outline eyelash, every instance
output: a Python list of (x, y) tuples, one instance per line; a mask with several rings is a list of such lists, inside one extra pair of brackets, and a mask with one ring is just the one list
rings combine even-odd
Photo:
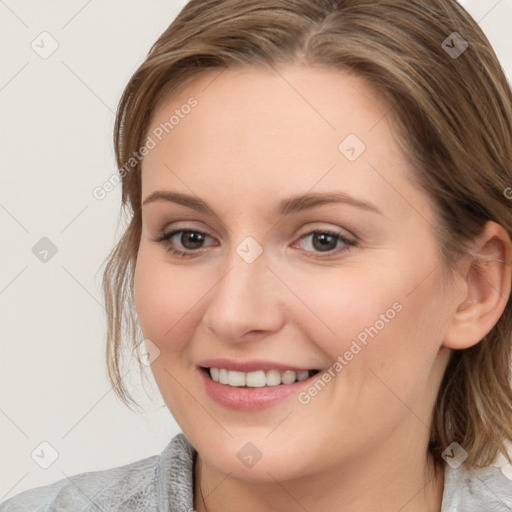
[[(205, 233), (200, 231), (189, 229), (179, 229), (167, 233), (163, 232), (153, 241), (163, 244), (168, 252), (174, 256), (181, 258), (187, 258), (196, 257), (200, 250), (193, 250), (185, 251), (171, 247), (170, 239), (175, 235), (179, 233), (196, 233), (210, 237)], [(344, 248), (323, 253), (315, 253), (318, 254), (325, 254), (325, 256), (314, 256), (314, 258), (321, 259), (339, 254), (341, 252), (345, 252), (358, 245), (356, 241), (348, 238), (336, 231), (327, 229), (323, 230), (313, 230), (301, 236), (299, 240), (314, 234), (326, 234), (335, 237), (337, 241), (343, 242), (346, 246)], [(305, 251), (309, 253), (313, 251)]]

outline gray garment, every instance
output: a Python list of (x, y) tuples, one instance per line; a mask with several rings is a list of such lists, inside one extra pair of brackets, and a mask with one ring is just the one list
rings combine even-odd
[[(51, 484), (24, 491), (0, 503), (0, 512), (134, 512), (193, 512), (193, 495), (194, 465), (197, 453), (183, 434), (179, 433), (173, 438), (160, 455), (156, 455), (119, 467), (74, 475)], [(460, 466), (456, 469), (446, 466), (445, 475), (445, 487), (441, 512), (512, 512), (512, 481), (505, 477), (499, 468), (493, 466), (469, 471)]]

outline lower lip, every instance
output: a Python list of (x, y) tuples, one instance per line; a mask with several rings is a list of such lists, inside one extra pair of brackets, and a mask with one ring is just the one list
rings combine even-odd
[(246, 387), (236, 387), (223, 384), (213, 381), (205, 371), (199, 368), (198, 370), (205, 385), (206, 391), (211, 398), (216, 402), (221, 405), (228, 408), (241, 411), (258, 411), (272, 406), (291, 395), (296, 394), (303, 388), (311, 384), (311, 381), (317, 378), (318, 373), (302, 381), (297, 381), (291, 384), (282, 384), (275, 386), (268, 386), (256, 388)]

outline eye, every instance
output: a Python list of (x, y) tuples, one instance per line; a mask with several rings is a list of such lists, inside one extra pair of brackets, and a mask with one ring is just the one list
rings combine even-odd
[[(163, 244), (168, 252), (175, 256), (181, 257), (183, 258), (196, 256), (201, 245), (204, 241), (205, 237), (210, 238), (207, 234), (199, 231), (182, 229), (180, 230), (175, 230), (168, 233), (163, 233), (155, 239), (155, 241)], [(174, 247), (172, 240), (175, 237), (186, 250), (187, 251)], [(182, 236), (177, 237), (178, 233)]]
[[(349, 247), (357, 245), (356, 241), (348, 238), (339, 232), (331, 230), (320, 230), (311, 231), (300, 238), (302, 240), (311, 237), (311, 246), (313, 247), (313, 251), (306, 251), (316, 253), (318, 251), (321, 253), (327, 253), (326, 256), (330, 256), (346, 251)], [(336, 246), (340, 242), (345, 246), (336, 250)], [(325, 257), (321, 254), (313, 257), (320, 258)]]
[[(204, 232), (186, 229), (182, 229), (160, 234), (154, 241), (163, 244), (168, 252), (174, 256), (181, 258), (186, 258), (198, 256), (206, 238), (212, 238)], [(347, 251), (349, 247), (357, 245), (356, 241), (348, 238), (339, 232), (331, 230), (314, 230), (300, 237), (301, 240), (311, 237), (313, 250), (307, 250), (305, 251), (319, 254), (312, 257), (319, 258), (325, 257), (342, 252)], [(185, 250), (174, 247), (177, 240)], [(339, 242), (345, 245), (341, 249), (336, 247)], [(326, 256), (321, 254), (326, 252)], [(175, 242), (172, 241), (175, 237)]]

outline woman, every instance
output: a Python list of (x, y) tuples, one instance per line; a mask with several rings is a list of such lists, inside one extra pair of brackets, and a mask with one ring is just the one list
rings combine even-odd
[(182, 429), (161, 454), (119, 468), (83, 474), (19, 494), (0, 506), (0, 510), (149, 510), (214, 512), (287, 510), (402, 511), (503, 511), (512, 509), (512, 483), (507, 446), (512, 439), (511, 341), (512, 317), (512, 93), (494, 52), (476, 22), (454, 0), (409, 1), (291, 0), (287, 1), (191, 0), (159, 39), (125, 89), (117, 114), (114, 143), (122, 182), (122, 203), (129, 208), (129, 227), (107, 260), (104, 287), (109, 322), (108, 361), (112, 386), (127, 405), (133, 402), (121, 379), (121, 334), (128, 323), (134, 348), (144, 339), (145, 356), (167, 406)]

